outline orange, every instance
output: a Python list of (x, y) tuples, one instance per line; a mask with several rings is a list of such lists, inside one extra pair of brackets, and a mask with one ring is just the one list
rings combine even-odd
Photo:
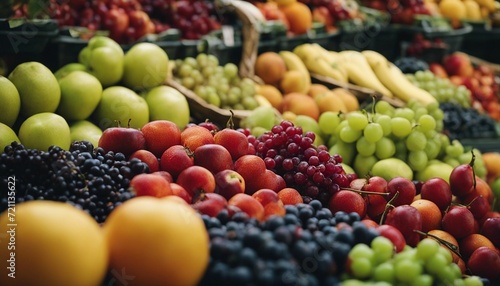
[(279, 6), (280, 10), (284, 13), (288, 21), (289, 25), (289, 32), (296, 35), (300, 35), (306, 33), (312, 26), (312, 12), (309, 7), (305, 4), (300, 2), (294, 2), (283, 6)]
[(262, 79), (263, 83), (274, 85), (278, 84), (283, 77), (287, 70), (286, 65), (282, 57), (278, 53), (274, 52), (265, 52), (257, 56), (255, 63), (254, 68), (255, 75)]

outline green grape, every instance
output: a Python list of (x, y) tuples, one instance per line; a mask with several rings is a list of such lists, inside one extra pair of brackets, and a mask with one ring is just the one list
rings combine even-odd
[(444, 118), (444, 114), (442, 110), (441, 109), (437, 109), (433, 111), (429, 114), (432, 116), (433, 116), (436, 121), (442, 121)]
[(392, 134), (397, 137), (401, 138), (405, 137), (409, 135), (412, 129), (412, 125), (410, 121), (408, 119), (400, 117), (394, 117), (392, 118), (391, 119), (391, 126)]
[(259, 105), (258, 101), (253, 97), (251, 96), (246, 96), (248, 97), (244, 97), (241, 103), (243, 103), (242, 104), (246, 110), (252, 110), (258, 107)]
[(227, 95), (227, 102), (229, 105), (233, 105), (239, 103), (241, 98), (240, 99), (240, 94), (236, 92), (228, 92)]
[(209, 78), (213, 76), (215, 71), (215, 68), (211, 66), (207, 66), (203, 67), (201, 72), (202, 74), (205, 78)]
[(356, 149), (358, 152), (360, 154), (364, 156), (370, 156), (374, 154), (376, 149), (376, 144), (368, 141), (365, 136), (361, 136), (356, 142)]
[(367, 258), (358, 258), (353, 260), (352, 259), (351, 268), (350, 266), (351, 272), (351, 273), (355, 278), (360, 279), (364, 279), (369, 278), (372, 274), (373, 269), (373, 265), (371, 261)]
[(483, 286), (483, 283), (480, 277), (478, 276), (476, 276), (472, 275), (474, 276), (467, 276), (464, 278), (464, 282), (466, 286)]
[(455, 158), (451, 156), (447, 155), (442, 158), (442, 160), (443, 162), (449, 165), (454, 168), (460, 165), (460, 162)]
[(361, 258), (366, 258), (371, 261), (374, 259), (374, 251), (368, 245), (361, 243), (360, 243), (353, 246), (348, 255), (352, 260), (355, 260)]
[(430, 114), (434, 111), (438, 109), (439, 109), (439, 103), (437, 102), (432, 102), (428, 104), (424, 107), (428, 110), (429, 115)]
[(416, 260), (416, 249), (408, 245), (405, 245), (405, 248), (400, 252), (395, 255), (393, 260), (396, 263), (400, 261), (409, 260)]
[(440, 146), (441, 142), (437, 140), (427, 140), (426, 146), (424, 149), (425, 152), (429, 161), (430, 160), (437, 158), (440, 152)]
[(381, 100), (381, 101), (376, 102), (375, 107), (375, 112), (381, 114), (390, 115), (391, 117), (395, 109), (389, 102)]
[(427, 78), (424, 72), (425, 71), (420, 70), (415, 73), (415, 78), (418, 82), (422, 82), (426, 81), (426, 77)]
[(440, 252), (436, 252), (433, 256), (428, 258), (425, 262), (424, 265), (426, 272), (433, 275), (437, 275), (440, 270), (441, 269), (445, 267), (449, 264), (446, 257)]
[(236, 103), (238, 104), (234, 104), (230, 109), (239, 110), (244, 110), (245, 108), (242, 103)]
[(338, 138), (340, 133), (340, 132), (344, 127), (348, 126), (348, 124), (347, 120), (342, 120), (335, 129), (333, 134), (337, 136)]
[(207, 55), (207, 65), (209, 65), (215, 67), (219, 66), (219, 62), (218, 58), (214, 55)]
[(178, 67), (177, 73), (179, 77), (183, 78), (188, 77), (190, 76), (193, 69), (193, 68), (191, 65), (184, 63)]
[(452, 285), (454, 280), (456, 279), (455, 274), (453, 270), (450, 266), (449, 264), (439, 269), (436, 275), (441, 282), (442, 284), (451, 285)]
[(396, 148), (394, 142), (390, 139), (386, 137), (382, 137), (379, 141), (376, 142), (376, 147), (375, 156), (379, 159), (384, 159), (392, 157), (395, 153), (396, 152)]
[(373, 155), (369, 156), (364, 156), (360, 154), (357, 154), (354, 158), (354, 160), (352, 164), (352, 168), (354, 169), (356, 174), (360, 177), (364, 177), (368, 175), (372, 168), (375, 163), (379, 161), (379, 159)]
[(181, 79), (181, 84), (185, 87), (191, 90), (195, 87), (196, 83), (194, 79), (190, 77), (185, 77)]
[(354, 130), (360, 131), (364, 129), (368, 124), (368, 120), (367, 115), (362, 113), (362, 112), (357, 111), (353, 111), (353, 112), (348, 113), (346, 118), (350, 127)]
[(229, 92), (230, 88), (229, 84), (227, 83), (219, 82), (219, 83), (216, 87), (218, 93), (221, 97), (221, 95), (225, 95)]
[(426, 274), (422, 274), (414, 279), (410, 284), (412, 286), (432, 286), (434, 282), (434, 280), (433, 276)]
[(221, 108), (224, 109), (230, 109), (230, 106), (228, 102), (228, 95), (225, 93), (221, 93), (217, 90), (219, 96), (221, 101)]
[(464, 148), (460, 141), (456, 140), (453, 140), (450, 145), (445, 146), (445, 151), (448, 156), (455, 158), (457, 158), (464, 153)]
[(199, 67), (202, 68), (207, 67), (208, 62), (208, 58), (207, 54), (203, 53), (200, 53), (196, 56), (196, 60)]
[[(457, 143), (456, 144), (461, 146), (463, 147), (462, 152), (462, 153), (457, 156), (455, 156), (461, 165), (462, 164), (467, 164), (471, 162), (472, 158), (472, 152), (470, 151), (466, 151), (465, 149), (459, 140), (453, 140), (452, 143), (453, 144)], [(481, 156), (477, 156), (481, 153), (475, 151), (474, 152), (476, 159), (474, 165), (476, 164), (480, 157)]]
[(437, 121), (436, 124), (436, 126), (435, 130), (439, 132), (441, 132), (443, 130), (444, 126), (444, 125), (443, 121)]
[(192, 70), (190, 77), (191, 77), (195, 80), (196, 84), (200, 85), (205, 83), (205, 79), (204, 77), (199, 70)]
[(417, 122), (420, 127), (420, 130), (423, 132), (431, 131), (435, 129), (436, 125), (436, 120), (432, 116), (427, 114), (423, 114), (423, 115), (419, 117)]
[(425, 169), (425, 168), (428, 164), (428, 158), (426, 152), (423, 150), (419, 150), (417, 151), (410, 151), (408, 154), (408, 163), (411, 169), (415, 171), (421, 171)]
[(391, 124), (391, 117), (388, 115), (382, 114), (378, 114), (378, 115), (375, 121), (377, 123), (382, 127), (383, 132), (383, 136), (388, 136), (390, 135), (392, 131)]
[(426, 81), (430, 81), (435, 80), (436, 76), (429, 70), (425, 70), (424, 73), (424, 80)]
[(375, 122), (376, 123), (371, 123), (367, 124), (363, 131), (364, 136), (368, 142), (375, 143), (381, 139), (384, 135), (383, 129), (380, 124)]
[(438, 249), (438, 253), (443, 255), (445, 258), (447, 262), (447, 264), (449, 264), (453, 262), (453, 258), (451, 253), (448, 248), (447, 248), (443, 246)]
[(406, 137), (405, 142), (407, 147), (409, 151), (417, 151), (422, 150), (426, 147), (427, 139), (423, 132), (413, 129), (410, 134)]
[(395, 152), (394, 157), (399, 159), (403, 161), (405, 161), (407, 160), (408, 150), (406, 146), (406, 144), (404, 140), (397, 140), (395, 141), (394, 142), (396, 151)]
[(233, 63), (228, 63), (223, 66), (223, 71), (224, 77), (231, 79), (231, 78), (239, 76), (238, 75), (238, 67)]
[(437, 253), (440, 250), (437, 248), (441, 247), (437, 241), (433, 239), (429, 238), (424, 238), (417, 244), (416, 249), (416, 254), (417, 258), (422, 260), (425, 261)]
[(465, 283), (463, 279), (461, 278), (456, 278), (452, 283), (453, 286), (465, 286)]
[(435, 130), (428, 130), (430, 131), (426, 131), (424, 132), (427, 139), (435, 139), (437, 136), (438, 132)]
[(328, 111), (324, 111), (326, 112), (321, 113), (318, 119), (318, 123), (321, 130), (324, 134), (333, 134), (335, 129), (340, 123), (341, 119), (338, 112)]
[(339, 136), (329, 136), (327, 142), (327, 146), (330, 147), (337, 143), (339, 141), (340, 141), (338, 137)]
[(415, 116), (414, 116), (417, 121), (424, 115), (428, 115), (428, 110), (424, 107), (419, 107), (414, 110)]
[(395, 282), (394, 264), (390, 262), (385, 262), (376, 266), (373, 272), (373, 280), (378, 281), (382, 281), (390, 283), (394, 286)]
[(354, 159), (355, 154), (356, 150), (355, 144), (351, 143), (347, 143), (339, 139), (336, 143), (329, 148), (329, 153), (332, 154), (342, 154), (343, 163), (348, 164), (346, 165), (351, 165)]
[(186, 57), (184, 60), (184, 64), (190, 65), (193, 69), (198, 69), (199, 66), (198, 65), (197, 60), (193, 57)]
[(438, 87), (436, 83), (432, 81), (427, 81), (425, 85), (425, 89), (428, 91), (432, 91), (437, 89)]
[(415, 116), (415, 112), (410, 108), (406, 107), (401, 107), (403, 108), (399, 108), (395, 109), (395, 111), (393, 117), (400, 117), (405, 118), (409, 121), (411, 122), (414, 120)]
[(373, 249), (375, 260), (375, 264), (377, 265), (384, 262), (389, 261), (390, 259), (394, 254), (394, 245), (391, 240), (383, 236), (378, 236), (373, 239), (371, 243), (371, 248)]
[(341, 140), (348, 143), (352, 143), (359, 139), (361, 137), (362, 133), (362, 131), (353, 129), (350, 125), (347, 125), (340, 130), (339, 136)]
[(396, 279), (397, 280), (404, 283), (409, 283), (413, 281), (415, 279), (422, 274), (423, 269), (421, 264), (417, 262), (419, 261), (408, 259), (407, 259), (396, 262), (394, 267)]

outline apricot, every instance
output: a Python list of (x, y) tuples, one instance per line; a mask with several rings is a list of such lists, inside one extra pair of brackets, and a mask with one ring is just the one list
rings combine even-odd
[(185, 128), (181, 133), (181, 144), (189, 149), (189, 150), (194, 151), (200, 146), (207, 144), (211, 144), (216, 143), (212, 134), (207, 128), (200, 126), (195, 125), (190, 127)]
[(331, 91), (317, 95), (314, 99), (316, 104), (319, 108), (320, 113), (322, 113), (328, 111), (338, 112), (341, 111), (345, 113), (347, 113), (348, 110), (342, 98), (335, 93)]
[(296, 35), (300, 35), (306, 33), (312, 26), (313, 21), (312, 20), (312, 12), (309, 7), (305, 4), (300, 2), (294, 2), (284, 6), (279, 6), (280, 9), (284, 14), (289, 24), (289, 32)]
[(497, 250), (493, 244), (488, 238), (483, 235), (476, 233), (475, 233), (461, 239), (459, 243), (460, 251), (461, 254), (464, 261), (467, 261), (471, 255), (477, 248), (482, 247), (482, 246), (487, 247), (493, 250)]
[(230, 198), (228, 205), (237, 207), (242, 211), (246, 213), (250, 217), (255, 218), (259, 220), (263, 220), (265, 211), (264, 210), (264, 206), (255, 198), (248, 194), (243, 193), (239, 193)]
[[(458, 241), (449, 233), (443, 230), (439, 229), (435, 229), (428, 232), (426, 233), (430, 235), (429, 238), (430, 238), (434, 239), (439, 242), (439, 241), (436, 237), (447, 242), (447, 243), (451, 244), (455, 246), (455, 251), (459, 253), (459, 249), (460, 250)], [(449, 251), (452, 255), (453, 262), (457, 263), (460, 257), (456, 254), (456, 253), (446, 246), (440, 242), (440, 245)]]
[(422, 231), (425, 232), (436, 229), (440, 228), (442, 216), (441, 211), (437, 205), (433, 202), (429, 200), (423, 199), (414, 200), (410, 205), (416, 208), (420, 213), (422, 217)]
[(302, 93), (307, 92), (308, 88), (306, 84), (305, 77), (303, 73), (297, 70), (290, 70), (286, 72), (285, 73), (279, 84), (281, 91), (285, 94), (296, 92)]
[(286, 65), (283, 59), (278, 53), (274, 52), (266, 52), (257, 56), (255, 63), (254, 68), (255, 75), (262, 79), (263, 82), (267, 84), (275, 85), (279, 83), (287, 71)]
[(330, 89), (326, 86), (322, 84), (316, 83), (312, 83), (310, 86), (308, 93), (308, 95), (312, 97), (313, 99), (316, 95), (330, 91)]
[(282, 113), (287, 112), (285, 111), (290, 111), (297, 115), (307, 115), (317, 120), (318, 120), (320, 113), (320, 109), (313, 98), (305, 94), (293, 92), (294, 93), (289, 93), (284, 95), (283, 101), (280, 108)]
[(336, 88), (331, 91), (334, 93), (342, 100), (348, 112), (353, 111), (359, 110), (359, 103), (358, 99), (353, 93), (348, 90), (344, 88)]
[(283, 203), (285, 205), (295, 205), (301, 203), (303, 203), (303, 199), (301, 195), (298, 190), (294, 188), (288, 187), (283, 189), (278, 192), (278, 195), (280, 199)]
[(280, 90), (276, 87), (272, 85), (266, 84), (259, 86), (257, 90), (257, 94), (261, 95), (269, 101), (273, 107), (278, 109), (280, 106), (283, 100), (283, 95)]

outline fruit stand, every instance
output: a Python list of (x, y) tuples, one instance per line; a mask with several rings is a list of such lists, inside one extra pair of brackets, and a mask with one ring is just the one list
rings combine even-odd
[(500, 39), (500, 4), (493, 0), (386, 1), (328, 0), (161, 0), (13, 0), (0, 4), (0, 261), (0, 285), (312, 285), (499, 285), (500, 276), (500, 62), (495, 48)]

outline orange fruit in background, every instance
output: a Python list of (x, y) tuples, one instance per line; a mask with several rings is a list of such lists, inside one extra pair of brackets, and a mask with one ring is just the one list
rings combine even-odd
[(348, 90), (344, 88), (334, 88), (336, 89), (332, 89), (332, 92), (336, 94), (339, 98), (340, 97), (346, 107), (346, 108), (348, 112), (353, 111), (359, 110), (359, 101), (357, 97), (351, 92)]
[(297, 70), (290, 70), (285, 73), (279, 84), (281, 91), (285, 94), (294, 92), (305, 93), (308, 91), (308, 87), (306, 85), (306, 80), (304, 79), (305, 75), (301, 72)]
[(318, 94), (315, 98), (314, 96), (314, 100), (319, 108), (320, 113), (322, 113), (328, 111), (338, 112), (339, 110), (347, 114), (348, 110), (342, 98), (335, 93), (331, 91), (327, 91), (329, 92)]
[(284, 13), (288, 21), (289, 25), (289, 32), (296, 35), (300, 35), (306, 33), (312, 26), (312, 12), (309, 7), (305, 4), (300, 2), (294, 2), (283, 6), (279, 6), (280, 10)]
[(330, 91), (330, 89), (326, 86), (322, 84), (317, 83), (312, 83), (308, 92), (308, 95), (314, 98), (316, 95)]
[(283, 113), (287, 111), (290, 111), (297, 115), (307, 115), (317, 120), (320, 114), (320, 110), (318, 106), (313, 98), (305, 94), (293, 92), (284, 95), (282, 105), (281, 103), (280, 111)]
[(261, 95), (267, 99), (271, 104), (274, 108), (279, 108), (283, 99), (283, 95), (280, 90), (276, 87), (272, 85), (266, 84), (259, 86), (257, 90), (257, 94)]
[[(203, 222), (198, 213), (188, 204), (174, 196), (160, 198), (146, 197), (137, 197), (127, 201), (118, 207), (110, 214), (103, 227), (106, 241), (109, 246), (110, 268), (111, 272), (120, 275), (126, 274), (127, 279), (124, 284), (131, 286), (136, 285), (178, 285), (195, 286), (201, 280), (209, 261), (209, 238)], [(118, 282), (120, 277), (115, 277)]]
[[(108, 266), (108, 250), (102, 230), (98, 223), (87, 213), (67, 203), (51, 201), (37, 200), (17, 204), (15, 210), (15, 217), (4, 211), (0, 216), (0, 234), (6, 234), (6, 238), (0, 237), (0, 258), (1, 256), (0, 285), (11, 285), (15, 286), (36, 285), (102, 285)], [(15, 278), (9, 277), (11, 262), (7, 261), (11, 256), (11, 251), (15, 254), (14, 258)], [(18, 224), (12, 227), (8, 224)], [(8, 245), (12, 241), (16, 243)], [(14, 222), (10, 218), (15, 218)]]
[(283, 77), (287, 70), (285, 62), (279, 54), (275, 52), (265, 52), (257, 56), (255, 63), (254, 68), (255, 75), (262, 79), (263, 82), (267, 84), (275, 85), (279, 83)]

